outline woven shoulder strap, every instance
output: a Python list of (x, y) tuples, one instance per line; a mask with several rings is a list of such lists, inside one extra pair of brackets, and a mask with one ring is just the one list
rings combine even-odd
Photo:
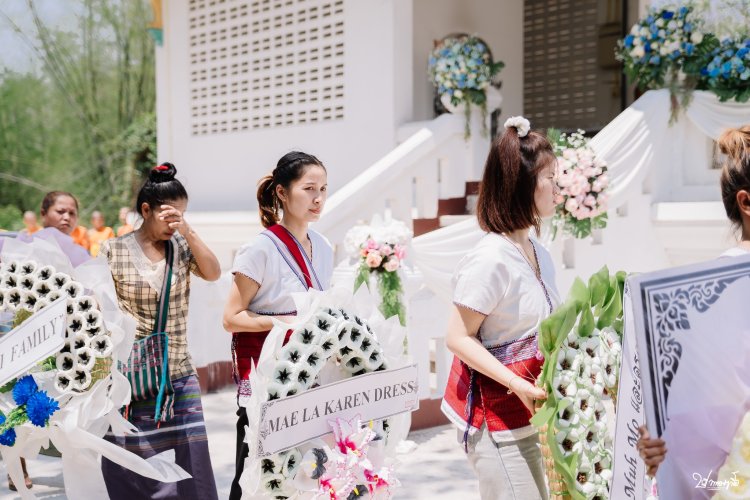
[(294, 259), (302, 274), (306, 285), (308, 289), (313, 288), (313, 284), (311, 278), (310, 273), (300, 250), (293, 237), (289, 231), (280, 224), (276, 224), (266, 229), (275, 235), (286, 247)]
[(167, 324), (169, 308), (169, 301), (173, 271), (174, 259), (174, 248), (171, 239), (165, 242), (165, 275), (163, 281), (153, 333), (165, 332)]

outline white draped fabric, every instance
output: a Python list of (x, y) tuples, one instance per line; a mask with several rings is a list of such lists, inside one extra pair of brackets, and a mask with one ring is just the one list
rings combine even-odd
[[(669, 90), (659, 90), (647, 92), (591, 139), (590, 145), (600, 157), (607, 161), (611, 185), (609, 207), (615, 208), (642, 190), (644, 181), (649, 173), (654, 172), (668, 164), (681, 126), (688, 121), (710, 138), (716, 139), (724, 129), (750, 123), (750, 103), (720, 102), (713, 93), (698, 91), (694, 93), (690, 107), (681, 111), (677, 123), (670, 126), (669, 122), (671, 110)], [(426, 285), (439, 296), (450, 302), (451, 295), (451, 279), (455, 266), (463, 255), (478, 241), (482, 234), (474, 218), (418, 237), (413, 240), (413, 261), (424, 276)]]

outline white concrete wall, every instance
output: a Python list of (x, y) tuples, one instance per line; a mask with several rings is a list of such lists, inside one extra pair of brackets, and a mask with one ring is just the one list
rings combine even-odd
[(175, 163), (191, 197), (190, 209), (194, 211), (225, 210), (253, 210), (256, 206), (255, 189), (258, 179), (273, 169), (278, 159), (288, 151), (299, 149), (317, 155), (328, 166), (330, 187), (334, 191), (394, 148), (397, 126), (410, 119), (412, 98), (411, 75), (408, 70), (411, 60), (412, 0), (344, 0), (345, 71), (345, 118), (338, 121), (196, 137), (191, 135), (189, 82), (188, 3), (184, 0), (165, 0), (164, 48), (157, 49), (157, 76), (158, 152), (159, 160)]
[(433, 118), (433, 88), (427, 75), (427, 63), (429, 54), (433, 47), (433, 41), (438, 40), (449, 34), (461, 32), (478, 35), (486, 41), (492, 51), (494, 58), (505, 62), (505, 67), (501, 72), (503, 102), (501, 107), (503, 121), (507, 116), (523, 114), (523, 0), (414, 0), (413, 58), (412, 62), (414, 93), (413, 117), (416, 121)]

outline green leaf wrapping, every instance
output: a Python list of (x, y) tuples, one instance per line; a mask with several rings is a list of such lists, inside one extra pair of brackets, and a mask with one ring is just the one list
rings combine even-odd
[(380, 309), (386, 319), (393, 316), (397, 316), (401, 325), (405, 326), (406, 322), (405, 313), (405, 308), (401, 300), (403, 293), (401, 281), (398, 272), (386, 272), (378, 273), (378, 280), (379, 290), (382, 299)]
[(22, 405), (17, 407), (13, 408), (7, 416), (6, 420), (0, 427), (0, 434), (2, 434), (8, 430), (15, 427), (22, 425), (28, 421), (28, 417), (26, 413), (26, 405)]
[(546, 357), (538, 383), (548, 393), (548, 398), (531, 420), (534, 427), (541, 428), (547, 425), (547, 441), (554, 464), (555, 470), (563, 479), (567, 492), (550, 492), (559, 494), (566, 493), (575, 500), (584, 500), (585, 496), (577, 489), (577, 476), (579, 457), (575, 453), (566, 458), (559, 446), (557, 440), (559, 413), (572, 403), (569, 399), (556, 400), (552, 384), (555, 375), (558, 355), (562, 345), (573, 328), (577, 328), (579, 335), (588, 336), (596, 329), (614, 325), (622, 329), (622, 299), (626, 273), (619, 272), (611, 276), (607, 267), (603, 267), (588, 280), (589, 286), (577, 278), (570, 290), (567, 301), (545, 320), (540, 325), (539, 341), (540, 349)]
[(354, 283), (354, 289), (355, 293), (364, 283), (369, 289), (369, 283), (370, 269), (363, 261), (358, 268)]
[(538, 411), (534, 415), (530, 420), (530, 422), (535, 428), (540, 428), (548, 424), (556, 412), (556, 408), (553, 404), (549, 404), (545, 402), (545, 405)]

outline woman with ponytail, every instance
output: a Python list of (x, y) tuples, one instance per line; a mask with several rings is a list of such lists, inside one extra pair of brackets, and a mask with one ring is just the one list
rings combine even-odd
[(477, 213), (479, 225), (486, 233), (480, 241), (459, 263), (453, 277), (455, 308), (448, 325), (447, 344), (455, 356), (441, 409), (458, 428), (458, 440), (478, 478), (481, 499), (523, 499), (548, 498), (537, 431), (529, 423), (536, 399), (546, 399), (544, 390), (535, 386), (535, 381), (541, 370), (543, 359), (537, 347), (538, 326), (559, 303), (552, 260), (547, 250), (530, 235), (532, 227), (538, 233), (542, 218), (554, 215), (557, 190), (555, 179), (556, 161), (552, 146), (543, 134), (530, 130), (529, 121), (521, 117), (514, 117), (505, 122), (505, 133), (492, 142), (480, 186)]
[[(732, 257), (750, 254), (750, 124), (739, 128), (725, 130), (717, 141), (720, 150), (726, 157), (721, 174), (720, 183), (722, 200), (728, 219), (738, 234), (738, 244), (724, 252), (720, 257)], [(640, 430), (640, 438), (637, 444), (639, 452), (647, 467), (648, 474), (654, 477), (659, 466), (665, 459), (667, 451), (665, 441), (658, 437), (652, 438), (644, 425)]]
[[(129, 435), (114, 435), (110, 429), (105, 438), (145, 459), (166, 451), (174, 451), (176, 463), (193, 477), (173, 483), (164, 483), (143, 477), (102, 457), (102, 470), (110, 499), (132, 500), (139, 498), (217, 500), (217, 492), (210, 458), (197, 377), (187, 346), (188, 304), (191, 274), (213, 282), (220, 277), (220, 267), (217, 258), (183, 218), (189, 198), (181, 182), (175, 178), (176, 168), (169, 162), (153, 168), (138, 194), (136, 209), (144, 221), (136, 231), (102, 243), (100, 253), (108, 259), (120, 308), (134, 317), (137, 323), (136, 338), (130, 358), (120, 369), (131, 380), (131, 403), (125, 410), (125, 416), (139, 431)], [(142, 376), (141, 368), (148, 370), (149, 376)]]
[(251, 396), (249, 379), (252, 363), (257, 363), (264, 340), (273, 326), (272, 317), (282, 318), (296, 315), (295, 306), (290, 294), (311, 289), (323, 290), (328, 289), (333, 270), (333, 253), (331, 245), (323, 236), (308, 227), (310, 223), (318, 220), (324, 207), (327, 196), (327, 173), (322, 163), (312, 155), (300, 152), (291, 152), (281, 158), (273, 172), (260, 180), (257, 191), (260, 219), (266, 230), (252, 242), (242, 247), (236, 256), (232, 270), (234, 279), (223, 316), (224, 328), (233, 335), (232, 343), (234, 376), (238, 386), (238, 396), (236, 456), (236, 471), (229, 498), (239, 500), (242, 496), (239, 480), (244, 469), (244, 461), (248, 454), (248, 445), (245, 441), (245, 427), (248, 423), (244, 405)]

